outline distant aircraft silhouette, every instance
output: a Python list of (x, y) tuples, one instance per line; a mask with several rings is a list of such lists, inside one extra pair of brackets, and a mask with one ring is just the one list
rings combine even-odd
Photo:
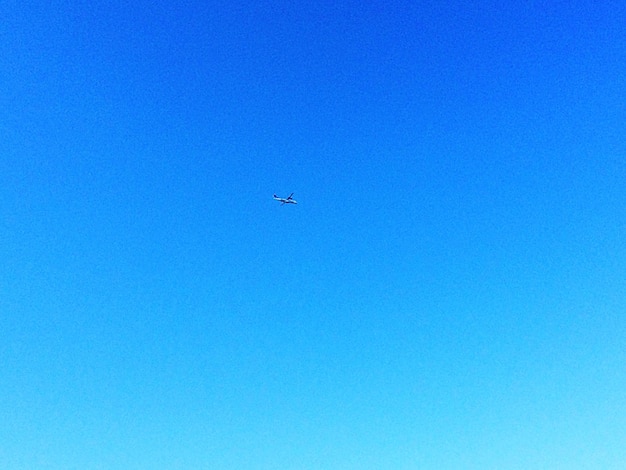
[(281, 206), (285, 204), (297, 204), (297, 201), (292, 198), (292, 197), (294, 193), (292, 193), (286, 198), (279, 197), (275, 194), (273, 195), (273, 199), (277, 201), (281, 202)]

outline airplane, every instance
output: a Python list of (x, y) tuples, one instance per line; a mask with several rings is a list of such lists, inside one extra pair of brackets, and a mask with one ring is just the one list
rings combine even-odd
[(292, 198), (292, 197), (294, 193), (291, 193), (287, 198), (283, 198), (279, 197), (275, 194), (273, 195), (273, 199), (281, 202), (281, 206), (285, 204), (297, 204), (297, 201)]

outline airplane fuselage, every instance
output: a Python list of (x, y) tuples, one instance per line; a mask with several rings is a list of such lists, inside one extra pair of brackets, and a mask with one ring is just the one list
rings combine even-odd
[(287, 198), (282, 198), (275, 195), (274, 195), (273, 199), (277, 201), (281, 202), (281, 205), (286, 204), (297, 204), (297, 201), (295, 200), (290, 196)]

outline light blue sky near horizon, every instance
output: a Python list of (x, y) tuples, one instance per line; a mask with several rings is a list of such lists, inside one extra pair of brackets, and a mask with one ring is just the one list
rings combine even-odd
[[(283, 469), (466, 468), (622, 468), (626, 461), (626, 318), (626, 162), (626, 7), (619, 2), (565, 4), (490, 2), (291, 3), (271, 2), (89, 2), (4, 2), (0, 7), (0, 214), (0, 468), (279, 468)], [(281, 207), (270, 196), (293, 193), (299, 205)]]

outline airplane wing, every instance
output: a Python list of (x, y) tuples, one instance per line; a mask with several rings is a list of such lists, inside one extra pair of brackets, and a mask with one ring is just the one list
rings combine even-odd
[(287, 199), (289, 200), (290, 198), (291, 200), (294, 193), (292, 192), (288, 197)]

